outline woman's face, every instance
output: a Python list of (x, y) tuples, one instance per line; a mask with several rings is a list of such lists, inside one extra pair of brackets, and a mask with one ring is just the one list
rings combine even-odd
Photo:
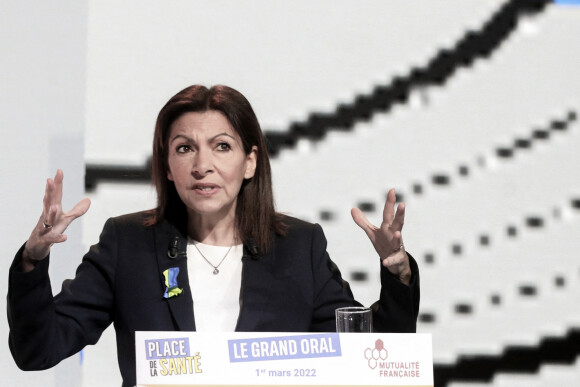
[(168, 179), (174, 182), (177, 192), (187, 208), (189, 216), (211, 219), (234, 218), (237, 197), (244, 179), (248, 179), (254, 176), (256, 166), (257, 148), (254, 146), (250, 153), (246, 155), (240, 137), (222, 112), (210, 110), (205, 112), (190, 112), (182, 114), (170, 127), (168, 143)]

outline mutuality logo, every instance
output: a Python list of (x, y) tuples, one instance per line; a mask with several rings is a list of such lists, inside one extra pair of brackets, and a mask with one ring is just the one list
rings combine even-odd
[(395, 353), (393, 358), (387, 361), (389, 357), (389, 353), (385, 347), (384, 342), (380, 339), (375, 341), (374, 348), (366, 348), (364, 352), (364, 356), (367, 361), (369, 369), (376, 371), (379, 377), (398, 378), (402, 379), (411, 378), (420, 378), (421, 361), (414, 359), (410, 361), (406, 359), (397, 359), (399, 356)]
[(385, 361), (388, 357), (388, 351), (384, 348), (384, 344), (382, 339), (376, 340), (374, 348), (365, 348), (364, 355), (367, 360), (369, 368), (374, 369), (378, 366), (378, 361)]

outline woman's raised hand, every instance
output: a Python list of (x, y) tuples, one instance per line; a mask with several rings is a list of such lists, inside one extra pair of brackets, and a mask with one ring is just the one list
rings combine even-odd
[(23, 271), (28, 271), (32, 270), (37, 262), (47, 257), (53, 244), (66, 241), (67, 237), (64, 232), (71, 223), (77, 218), (86, 213), (90, 206), (90, 201), (87, 197), (79, 201), (69, 212), (63, 212), (62, 207), (62, 203), (63, 171), (58, 169), (54, 178), (47, 179), (43, 204), (43, 212), (37, 224), (33, 230), (24, 248), (22, 259), (22, 267)]
[(379, 228), (370, 223), (362, 211), (356, 207), (351, 210), (351, 214), (356, 224), (363, 229), (371, 241), (381, 260), (383, 265), (392, 273), (396, 275), (401, 281), (407, 285), (410, 283), (411, 275), (411, 271), (408, 257), (403, 244), (401, 232), (404, 224), (405, 208), (404, 203), (399, 203), (395, 212), (396, 195), (394, 189), (389, 190), (383, 212), (383, 219)]

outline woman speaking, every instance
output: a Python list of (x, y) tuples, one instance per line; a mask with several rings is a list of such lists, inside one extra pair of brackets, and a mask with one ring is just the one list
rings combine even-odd
[[(116, 332), (118, 360), (124, 386), (135, 386), (135, 331), (245, 331), (318, 332), (335, 330), (335, 308), (358, 305), (336, 266), (326, 252), (326, 240), (320, 226), (277, 213), (274, 207), (270, 165), (264, 137), (252, 107), (242, 94), (226, 86), (205, 87), (196, 85), (184, 89), (169, 100), (158, 115), (153, 142), (152, 177), (157, 193), (156, 209), (110, 218), (105, 224), (98, 243), (90, 248), (78, 268), (74, 279), (64, 281), (61, 292), (53, 297), (48, 271), (51, 245), (66, 241), (65, 229), (88, 210), (90, 202), (85, 198), (67, 213), (61, 208), (63, 173), (59, 170), (53, 179), (47, 179), (42, 215), (27, 241), (17, 253), (9, 272), (8, 317), (10, 328), (9, 345), (17, 365), (24, 370), (46, 369), (81, 350), (85, 345), (96, 343), (104, 330), (113, 322)], [(404, 250), (401, 232), (404, 221), (404, 204), (399, 204), (395, 212), (395, 191), (389, 190), (380, 227), (373, 226), (359, 209), (352, 209), (353, 220), (367, 233), (380, 258), (381, 282), (380, 299), (372, 305), (374, 330), (384, 332), (415, 332), (419, 305), (419, 276), (417, 264)]]

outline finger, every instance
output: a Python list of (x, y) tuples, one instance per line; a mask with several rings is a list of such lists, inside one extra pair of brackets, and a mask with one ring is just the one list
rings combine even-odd
[(46, 217), (48, 215), (52, 201), (52, 196), (53, 188), (52, 190), (53, 180), (49, 177), (46, 182), (44, 198), (43, 199), (43, 213)]
[(48, 232), (51, 231), (54, 224), (55, 218), (54, 212), (54, 208), (55, 207), (51, 206), (47, 214), (45, 214), (42, 220), (43, 225), (43, 229)]
[(392, 230), (397, 231), (401, 231), (403, 227), (404, 223), (405, 213), (405, 209), (406, 207), (404, 203), (399, 203), (396, 210), (395, 217), (392, 223), (391, 228)]
[(350, 211), (354, 221), (360, 228), (364, 230), (368, 237), (374, 242), (374, 232), (376, 228), (367, 218), (363, 212), (358, 208), (354, 208)]
[(67, 235), (55, 232), (51, 233), (47, 233), (47, 235), (42, 237), (43, 243), (47, 244), (50, 246), (54, 245), (53, 244), (65, 242), (67, 239)]
[(402, 239), (401, 233), (397, 231), (393, 235), (393, 237), (390, 242), (390, 252), (387, 256), (383, 258), (383, 265), (387, 267), (387, 266), (391, 266), (398, 263), (405, 255), (405, 248)]
[(405, 251), (402, 250), (397, 253), (392, 255), (383, 261), (382, 263), (391, 273), (396, 275), (403, 284), (409, 285), (412, 276), (412, 272), (410, 267), (409, 258)]
[(81, 216), (85, 214), (88, 210), (90, 208), (91, 202), (89, 198), (84, 198), (75, 205), (70, 211), (66, 213), (66, 216), (71, 219), (70, 220), (71, 222)]
[[(49, 245), (49, 250), (52, 245), (65, 242), (67, 240), (67, 236), (65, 234), (61, 234), (57, 233), (52, 235), (51, 236), (49, 239), (48, 237), (46, 241)], [(45, 254), (40, 254), (45, 256), (47, 255)]]
[(393, 237), (391, 241), (391, 245), (393, 249), (393, 252), (396, 253), (400, 251), (400, 250), (404, 250), (403, 240), (402, 239), (402, 235), (400, 231), (396, 231), (393, 235)]
[(383, 211), (383, 220), (382, 227), (387, 227), (391, 225), (393, 221), (394, 217), (394, 207), (396, 200), (396, 195), (394, 189), (390, 189), (387, 194), (387, 197)]
[[(54, 219), (54, 223), (50, 223), (51, 227), (47, 230), (52, 230), (54, 235), (61, 235), (70, 225), (74, 220), (83, 215), (87, 212), (91, 204), (90, 199), (84, 198), (75, 205), (70, 211), (66, 213), (61, 213), (58, 217), (52, 216), (53, 210), (51, 210), (49, 217), (50, 219)], [(51, 241), (54, 243), (58, 243), (65, 240)], [(54, 208), (54, 206), (50, 208)]]
[(382, 265), (387, 268), (393, 269), (403, 262), (404, 258), (404, 253), (396, 253), (398, 254), (393, 254), (382, 260)]
[(60, 169), (58, 169), (55, 176), (54, 181), (54, 185), (55, 189), (54, 192), (53, 203), (57, 204), (61, 204), (62, 203), (62, 199), (63, 175), (63, 171)]
[[(52, 225), (55, 217), (55, 210), (52, 202), (54, 195), (54, 181), (50, 178), (48, 178), (45, 190), (45, 195), (43, 199), (43, 208), (42, 219), (43, 225)], [(47, 230), (49, 228), (43, 227)]]

